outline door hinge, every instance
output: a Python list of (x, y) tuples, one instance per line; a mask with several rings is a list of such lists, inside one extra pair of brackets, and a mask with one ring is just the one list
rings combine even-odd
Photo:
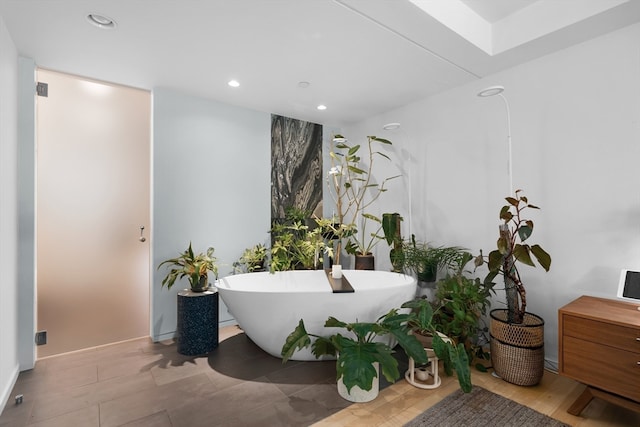
[(44, 97), (48, 97), (48, 83), (41, 82), (37, 82), (36, 89), (37, 95), (40, 96)]

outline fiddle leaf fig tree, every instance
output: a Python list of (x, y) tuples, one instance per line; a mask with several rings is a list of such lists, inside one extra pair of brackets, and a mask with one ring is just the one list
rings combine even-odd
[[(534, 224), (532, 220), (524, 218), (523, 212), (528, 209), (538, 210), (540, 208), (530, 203), (526, 197), (520, 194), (523, 190), (517, 190), (514, 197), (506, 197), (507, 204), (501, 208), (499, 216), (503, 223), (499, 227), (499, 237), (497, 241), (497, 248), (488, 254), (488, 266), (489, 272), (485, 279), (485, 285), (491, 285), (496, 276), (502, 275), (504, 279), (508, 312), (508, 322), (513, 323), (522, 323), (527, 304), (526, 291), (517, 267), (518, 263), (535, 267), (534, 258), (545, 271), (549, 271), (551, 264), (551, 257), (540, 245), (528, 243), (533, 232)], [(481, 265), (483, 260), (480, 256), (475, 265)]]

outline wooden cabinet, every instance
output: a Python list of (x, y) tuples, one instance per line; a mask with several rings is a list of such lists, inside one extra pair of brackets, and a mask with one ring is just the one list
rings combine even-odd
[(572, 378), (588, 386), (585, 391), (567, 411), (577, 416), (593, 397), (598, 397), (640, 412), (640, 315), (639, 304), (586, 296), (582, 296), (559, 310), (559, 374)]

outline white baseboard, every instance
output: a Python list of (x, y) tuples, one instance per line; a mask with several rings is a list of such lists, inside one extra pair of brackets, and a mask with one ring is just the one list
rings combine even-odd
[[(168, 332), (159, 334), (152, 337), (152, 342), (157, 342), (165, 340), (173, 339), (177, 337), (177, 331)], [(219, 322), (219, 328), (230, 326), (239, 324), (235, 319), (231, 318), (231, 319), (224, 320)]]
[(545, 358), (545, 369), (546, 369), (555, 373), (558, 373), (558, 361), (556, 360), (552, 360), (548, 358)]
[(173, 331), (169, 332), (163, 333), (156, 335), (153, 336), (152, 339), (153, 342), (157, 342), (176, 338), (177, 336), (176, 331)]
[(219, 322), (219, 328), (221, 328), (238, 324), (236, 320), (233, 318), (230, 319), (222, 321)]

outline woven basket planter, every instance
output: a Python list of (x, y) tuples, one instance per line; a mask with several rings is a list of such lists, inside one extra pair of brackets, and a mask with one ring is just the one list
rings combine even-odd
[(491, 339), (490, 348), (493, 367), (497, 375), (504, 380), (517, 385), (530, 386), (538, 384), (542, 378), (544, 371), (544, 319), (532, 313), (525, 313), (523, 323), (519, 324), (507, 323), (508, 313), (506, 309), (495, 309), (490, 312), (491, 321), (490, 330)]

